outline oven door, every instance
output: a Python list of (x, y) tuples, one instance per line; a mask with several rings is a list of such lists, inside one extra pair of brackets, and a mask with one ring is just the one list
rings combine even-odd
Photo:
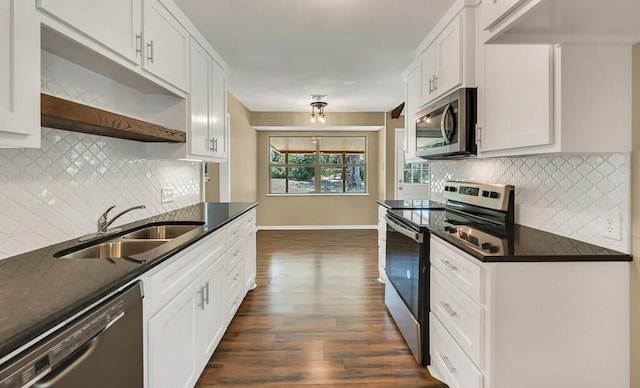
[(385, 272), (388, 280), (385, 286), (385, 304), (393, 319), (417, 362), (426, 366), (429, 362), (428, 343), (429, 282), (429, 263), (428, 256), (429, 238), (427, 233), (420, 230), (398, 218), (394, 217), (391, 213), (387, 213), (386, 254)]
[(415, 319), (419, 321), (419, 314), (418, 310), (419, 302), (420, 274), (420, 257), (424, 238), (424, 234), (402, 221), (391, 216), (387, 215), (386, 250), (386, 260), (385, 269), (388, 281), (391, 283)]

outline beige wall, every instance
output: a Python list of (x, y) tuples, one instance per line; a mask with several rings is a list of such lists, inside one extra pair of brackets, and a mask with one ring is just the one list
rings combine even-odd
[(640, 44), (636, 44), (633, 48), (632, 100), (632, 132), (633, 136), (632, 169), (632, 252), (634, 259), (631, 264), (631, 344), (631, 387), (640, 388), (640, 347)]
[(230, 200), (233, 202), (252, 202), (258, 200), (258, 190), (257, 186), (258, 176), (258, 167), (257, 132), (251, 125), (250, 121), (251, 113), (242, 103), (229, 93), (228, 96), (227, 109), (230, 115), (231, 123), (231, 156), (230, 160), (231, 166), (231, 190)]
[(220, 202), (220, 187), (219, 164), (215, 163), (208, 163), (207, 168), (207, 175), (209, 179), (205, 186), (205, 201), (210, 202)]
[(254, 126), (295, 126), (316, 127), (321, 131), (323, 127), (340, 126), (376, 126), (383, 127), (385, 118), (384, 113), (378, 112), (327, 112), (325, 124), (311, 124), (309, 120), (310, 112), (251, 112), (251, 124)]
[[(358, 132), (296, 131), (260, 131), (258, 135), (258, 196), (259, 206), (257, 212), (257, 226), (296, 226), (319, 225), (377, 225), (377, 206), (376, 202), (379, 189), (378, 170), (379, 161), (378, 156), (378, 131)], [(366, 171), (368, 195), (330, 195), (268, 196), (269, 176), (268, 160), (269, 156), (269, 136), (367, 136), (367, 152)]]
[(405, 125), (404, 120), (404, 116), (401, 116), (397, 119), (392, 119), (389, 112), (387, 116), (386, 135), (386, 171), (385, 175), (386, 189), (386, 199), (395, 199), (395, 189), (394, 184), (395, 176), (395, 146), (396, 148), (395, 139), (395, 128), (404, 128)]

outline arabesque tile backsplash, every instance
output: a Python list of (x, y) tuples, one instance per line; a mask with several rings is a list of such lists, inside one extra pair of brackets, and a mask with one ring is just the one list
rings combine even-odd
[[(515, 186), (515, 218), (518, 223), (627, 253), (631, 252), (630, 229), (631, 222), (630, 217), (630, 154), (622, 153), (611, 154), (571, 154), (547, 156), (532, 156), (516, 158), (482, 159), (468, 159), (431, 162), (431, 200), (443, 201), (444, 184), (448, 180), (461, 180), (511, 184)], [(613, 240), (602, 236), (604, 218), (611, 216), (620, 217), (622, 231), (622, 240)]]

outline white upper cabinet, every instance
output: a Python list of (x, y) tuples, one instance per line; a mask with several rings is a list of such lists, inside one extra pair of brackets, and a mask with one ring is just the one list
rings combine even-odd
[(133, 63), (140, 63), (141, 58), (142, 34), (142, 0), (111, 0), (97, 1), (75, 0), (37, 0), (37, 6), (51, 15), (62, 20)]
[(524, 43), (569, 44), (632, 44), (640, 41), (640, 24), (637, 19), (640, 14), (640, 2), (635, 0), (488, 0), (483, 0), (481, 6), (480, 28), (488, 32), (481, 43)]
[(153, 81), (183, 92), (188, 92), (189, 66), (189, 34), (174, 15), (169, 12), (166, 7), (157, 0), (138, 0), (89, 2), (80, 0), (37, 0), (37, 6), (52, 18), (44, 20), (45, 24), (57, 31), (128, 68), (139, 71)]
[(190, 107), (190, 114), (189, 151), (193, 158), (198, 158), (211, 161), (223, 161), (227, 155), (228, 129), (226, 123), (226, 77), (224, 71), (199, 43), (191, 38), (191, 70), (189, 103)]
[(404, 146), (405, 154), (405, 161), (408, 162), (415, 161), (416, 141), (416, 125), (415, 116), (418, 110), (421, 93), (421, 84), (420, 86), (421, 70), (419, 64), (410, 67), (405, 74), (405, 142)]
[[(404, 73), (407, 90), (412, 90), (405, 103), (415, 108), (413, 114), (422, 107), (451, 92), (459, 87), (476, 87), (476, 72), (475, 67), (476, 53), (476, 7), (473, 1), (461, 0), (456, 2), (447, 12), (416, 50), (416, 61)], [(409, 77), (417, 62), (419, 69), (418, 73)], [(418, 91), (417, 96), (413, 96), (416, 89)], [(415, 97), (413, 101), (408, 100)]]
[(182, 90), (187, 91), (189, 76), (189, 33), (167, 9), (157, 0), (144, 0), (143, 27), (144, 57), (143, 66), (146, 70)]
[(567, 45), (559, 46), (537, 45), (484, 45), (480, 55), (478, 89), (478, 156), (508, 156), (547, 153), (568, 152), (598, 153), (607, 152), (631, 152), (631, 47), (626, 45)]
[(480, 114), (482, 125), (478, 125), (481, 135), (480, 147), (483, 152), (520, 147), (547, 145), (553, 143), (553, 48), (547, 45), (522, 45), (516, 46), (491, 45), (485, 47), (484, 58), (484, 79), (479, 91), (481, 95), (479, 99), (482, 112)]
[(0, 147), (23, 147), (36, 148), (40, 147), (40, 32), (37, 14), (32, 2), (20, 0), (1, 0), (0, 5), (0, 142)]
[(450, 91), (462, 83), (462, 63), (463, 59), (462, 52), (462, 15), (455, 18), (438, 36), (435, 41), (426, 50), (421, 57), (421, 106), (426, 104), (443, 95)]

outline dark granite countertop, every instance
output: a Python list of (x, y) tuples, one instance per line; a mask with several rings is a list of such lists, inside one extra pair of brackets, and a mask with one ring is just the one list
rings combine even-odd
[(107, 240), (131, 230), (154, 224), (169, 223), (203, 223), (203, 225), (150, 251), (134, 257), (147, 261), (143, 264), (123, 260), (57, 259), (52, 256), (58, 251), (78, 245), (78, 238), (5, 259), (0, 261), (0, 359), (74, 315), (83, 310), (185, 248), (257, 206), (257, 203), (200, 203), (124, 225), (121, 232), (101, 239)]
[(413, 210), (391, 209), (389, 211), (416, 226), (426, 229), (432, 234), (446, 241), (483, 262), (554, 262), (585, 261), (632, 261), (632, 255), (623, 253), (552, 233), (517, 224), (510, 227), (501, 235), (505, 248), (505, 253), (497, 255), (483, 254), (471, 248), (466, 241), (455, 238), (444, 229), (448, 211), (438, 210), (425, 210), (419, 211)]

